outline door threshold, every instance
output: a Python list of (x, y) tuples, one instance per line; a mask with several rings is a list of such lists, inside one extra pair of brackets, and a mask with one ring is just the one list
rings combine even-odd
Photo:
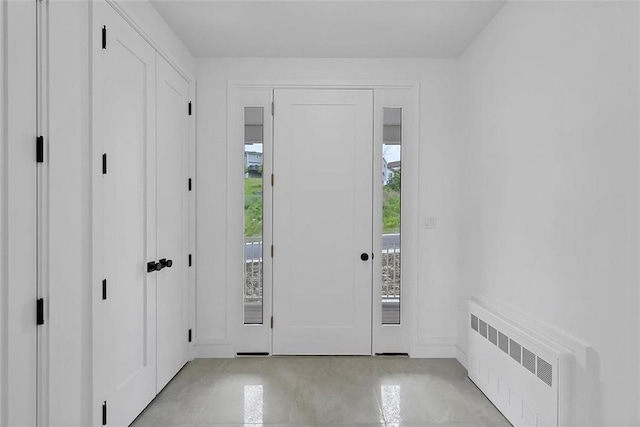
[(270, 353), (266, 352), (237, 352), (235, 357), (266, 357), (270, 356)]

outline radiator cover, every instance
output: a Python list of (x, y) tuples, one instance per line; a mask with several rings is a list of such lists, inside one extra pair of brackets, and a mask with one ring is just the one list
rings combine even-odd
[(571, 402), (571, 387), (572, 354), (567, 348), (522, 326), (515, 323), (473, 297), (469, 302), (468, 376), (515, 427), (555, 427), (572, 425)]

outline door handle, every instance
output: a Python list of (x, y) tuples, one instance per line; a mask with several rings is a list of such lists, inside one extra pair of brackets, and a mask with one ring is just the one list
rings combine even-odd
[(363, 261), (367, 261), (369, 258), (369, 257), (368, 253), (363, 253), (360, 255), (360, 259)]
[(166, 267), (167, 268), (171, 268), (174, 262), (170, 259), (162, 258), (164, 259), (160, 259), (158, 263), (153, 261), (147, 263), (147, 272), (150, 272), (159, 271)]
[(161, 269), (166, 267), (167, 268), (171, 268), (173, 264), (173, 261), (170, 259), (162, 258), (164, 259), (160, 259), (158, 264), (161, 265)]

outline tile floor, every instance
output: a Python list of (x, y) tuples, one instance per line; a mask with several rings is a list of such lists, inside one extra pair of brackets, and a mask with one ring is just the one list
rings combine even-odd
[(411, 359), (403, 357), (269, 357), (265, 358), (198, 359), (187, 364), (137, 419), (132, 426), (136, 427), (239, 426), (313, 426), (324, 425), (396, 427), (407, 426), (493, 427), (510, 426), (508, 422), (466, 376), (466, 371), (455, 359)]

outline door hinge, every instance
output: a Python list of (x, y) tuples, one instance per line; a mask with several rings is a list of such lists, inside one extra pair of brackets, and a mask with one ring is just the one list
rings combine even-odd
[(271, 105), (271, 113), (273, 117), (274, 115), (274, 102), (272, 102)]
[(105, 24), (102, 29), (102, 49), (106, 49), (107, 47), (107, 28)]
[(102, 408), (102, 425), (105, 426), (107, 425), (107, 402), (105, 401), (103, 401)]
[(192, 265), (192, 254), (189, 254), (188, 257), (188, 266), (191, 267)]
[(188, 342), (192, 342), (192, 329), (189, 329), (188, 332)]
[(192, 180), (190, 177), (188, 180), (188, 191), (192, 191)]
[(45, 299), (41, 298), (37, 300), (37, 325), (44, 325), (44, 300)]
[(105, 153), (103, 153), (102, 158), (102, 172), (103, 174), (107, 174), (107, 154)]
[(188, 115), (191, 116), (192, 114), (192, 103), (193, 102), (189, 101), (188, 106)]
[(274, 247), (275, 246), (271, 245), (270, 250), (271, 257), (275, 256), (274, 255)]
[(107, 279), (103, 279), (102, 284), (102, 298), (103, 300), (107, 300)]
[(43, 163), (44, 161), (44, 137), (39, 135), (36, 139), (36, 159), (37, 163)]
[(274, 184), (274, 174), (271, 174), (271, 185), (273, 188)]
[(271, 316), (270, 321), (270, 326), (272, 330), (274, 326), (274, 320), (273, 316)]

